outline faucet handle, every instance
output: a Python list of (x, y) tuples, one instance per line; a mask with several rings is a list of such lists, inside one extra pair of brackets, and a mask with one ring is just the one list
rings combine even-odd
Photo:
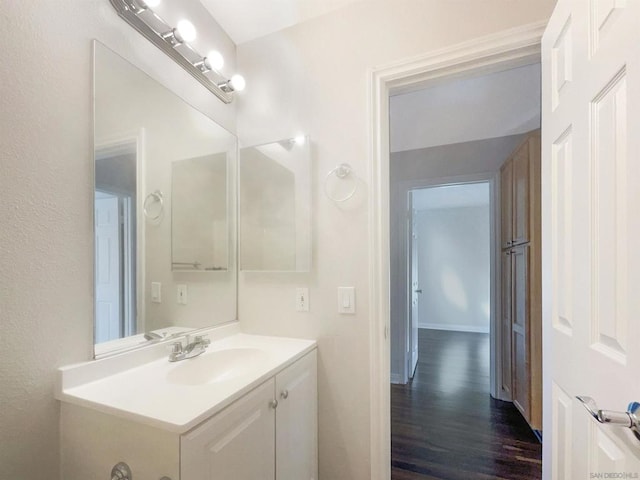
[(183, 352), (183, 343), (180, 341), (175, 341), (177, 342), (172, 342), (169, 346), (170, 351), (174, 354), (178, 354)]
[(194, 343), (195, 343), (205, 346), (205, 349), (209, 344), (210, 346), (211, 341), (208, 337), (207, 335), (196, 335), (194, 339)]

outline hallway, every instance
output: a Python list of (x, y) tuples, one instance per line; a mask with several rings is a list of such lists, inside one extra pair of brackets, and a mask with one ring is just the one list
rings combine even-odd
[(392, 480), (468, 480), (473, 479), (536, 480), (541, 478), (541, 446), (525, 421), (511, 403), (492, 399), (489, 394), (489, 334), (419, 329), (419, 347), (420, 355), (414, 380), (405, 385), (391, 385), (392, 473)]

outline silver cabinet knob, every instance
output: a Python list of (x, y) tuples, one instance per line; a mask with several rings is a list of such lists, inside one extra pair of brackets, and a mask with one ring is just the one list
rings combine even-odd
[(577, 398), (593, 418), (602, 424), (625, 427), (630, 428), (640, 441), (640, 402), (633, 402), (629, 404), (626, 412), (602, 410), (598, 408), (597, 404), (593, 398), (585, 396), (577, 396)]
[(289, 395), (288, 389), (287, 391), (286, 389), (281, 392), (281, 398), (283, 399), (287, 399)]
[(272, 409), (276, 409), (278, 406), (278, 401), (277, 399), (273, 399), (269, 404)]
[(123, 462), (119, 462), (112, 468), (111, 475), (111, 480), (132, 480), (132, 473), (130, 468), (127, 464)]

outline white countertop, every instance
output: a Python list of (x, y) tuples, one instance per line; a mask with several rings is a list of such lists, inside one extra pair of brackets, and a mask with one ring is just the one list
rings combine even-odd
[[(168, 361), (168, 353), (140, 364), (126, 366), (126, 357), (121, 357), (110, 363), (116, 365), (112, 374), (105, 367), (93, 368), (94, 362), (61, 368), (56, 396), (59, 400), (94, 409), (117, 416), (178, 433), (184, 433), (196, 426), (315, 348), (316, 341), (276, 337), (259, 336), (236, 333), (211, 343), (206, 352), (197, 357), (172, 363)], [(243, 360), (235, 361), (236, 356)]]

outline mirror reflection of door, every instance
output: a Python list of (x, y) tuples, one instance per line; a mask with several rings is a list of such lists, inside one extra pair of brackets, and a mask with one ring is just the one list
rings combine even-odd
[(136, 268), (136, 162), (135, 145), (104, 149), (96, 151), (95, 194), (95, 284), (96, 295), (95, 312), (96, 318), (95, 343), (100, 343), (130, 335), (136, 332), (136, 294), (135, 290)]

